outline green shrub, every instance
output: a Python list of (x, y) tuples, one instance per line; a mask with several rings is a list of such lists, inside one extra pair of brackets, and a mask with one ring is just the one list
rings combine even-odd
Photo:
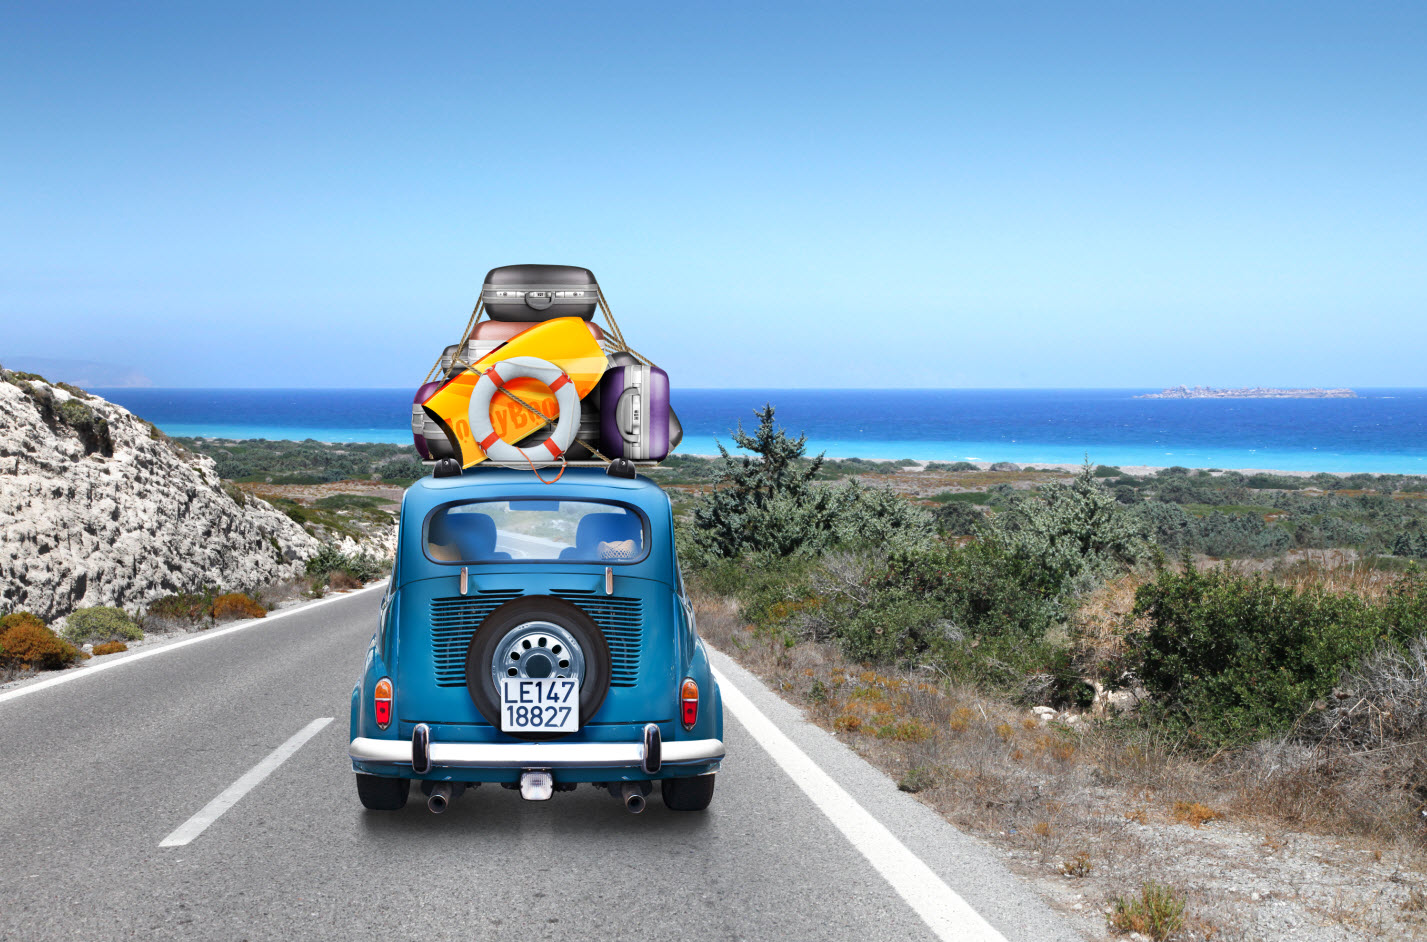
[(781, 603), (744, 608), (744, 615), (759, 624), (782, 626), (792, 634), (833, 642), (851, 658), (862, 661), (933, 663), (954, 678), (1018, 691), (1025, 674), (1050, 670), (1056, 661), (1058, 645), (1050, 639), (1050, 629), (1064, 617), (1059, 601), (1046, 594), (1031, 566), (992, 543), (974, 541), (958, 548), (944, 545), (895, 553), (885, 563), (873, 557), (829, 556), (807, 570), (800, 585), (780, 596)]
[(64, 632), (66, 639), (78, 644), (120, 640), (125, 641), (142, 640), (143, 632), (130, 616), (121, 609), (107, 606), (96, 606), (76, 610), (67, 617)]
[(98, 452), (106, 456), (113, 455), (113, 443), (107, 420), (100, 416), (86, 403), (76, 398), (70, 398), (58, 406), (56, 414), (60, 421), (74, 429), (83, 443), (87, 454)]
[(1186, 895), (1171, 886), (1149, 881), (1144, 884), (1138, 896), (1117, 898), (1110, 915), (1110, 926), (1120, 933), (1140, 933), (1154, 942), (1167, 942), (1185, 926)]
[(1140, 519), (1127, 511), (1108, 490), (1094, 480), (1092, 470), (1086, 464), (1070, 483), (1052, 482), (1031, 493), (1021, 492), (1010, 495), (1006, 509), (994, 515), (990, 523), (991, 537), (1002, 545), (1008, 554), (1034, 566), (1038, 581), (1047, 593), (1082, 590), (1116, 571), (1150, 557), (1149, 548)]
[[(55, 634), (36, 618), (32, 616), (25, 619), (16, 619), (0, 631), (0, 665), (35, 670), (60, 669), (81, 658), (81, 654), (77, 648)], [(15, 617), (6, 615), (6, 621)]]
[(1101, 465), (1096, 465), (1092, 474), (1096, 478), (1106, 478), (1119, 477), (1122, 473), (1118, 467)]
[(1420, 532), (1401, 533), (1392, 544), (1392, 553), (1397, 556), (1422, 559), (1427, 557), (1427, 534)]
[(899, 790), (910, 793), (917, 793), (933, 787), (937, 784), (938, 776), (936, 768), (927, 766), (915, 766), (903, 774), (897, 782), (897, 786)]
[(1377, 602), (1351, 593), (1331, 593), (1316, 587), (1300, 592), (1259, 576), (1245, 577), (1220, 569), (1202, 574), (1191, 569), (1183, 574), (1166, 571), (1137, 591), (1134, 615), (1147, 619), (1148, 627), (1129, 637), (1140, 680), (1156, 699), (1153, 711), (1164, 720), (1183, 726), (1193, 739), (1209, 747), (1232, 745), (1277, 735), (1289, 728), (1310, 702), (1331, 692), (1341, 670), (1367, 656), (1380, 642), (1402, 644), (1427, 626), (1427, 589), (1418, 575), (1408, 575), (1393, 596)]
[(1304, 485), (1304, 479), (1300, 477), (1275, 475), (1266, 473), (1257, 473), (1248, 477), (1244, 484), (1247, 488), (1256, 489), (1270, 489), (1293, 490), (1301, 489)]
[(971, 503), (957, 501), (946, 503), (934, 511), (934, 519), (941, 532), (955, 536), (964, 536), (978, 533), (986, 521), (986, 516)]
[(1200, 518), (1195, 527), (1197, 548), (1201, 552), (1214, 557), (1233, 557), (1244, 556), (1262, 558), (1281, 554), (1292, 547), (1293, 539), (1289, 532), (1281, 527), (1267, 523), (1258, 515), (1230, 514), (1215, 512)]
[(182, 438), (173, 440), (178, 446), (214, 458), (220, 477), (232, 481), (263, 481), (280, 484), (306, 484), (352, 480), (379, 480), (404, 486), (428, 474), (411, 444), (351, 443), (332, 444), (314, 441), (228, 440)]
[(314, 507), (330, 510), (381, 510), (388, 505), (395, 503), (392, 499), (369, 495), (337, 494), (319, 498), (314, 501)]
[(306, 562), (307, 575), (324, 576), (336, 571), (341, 571), (364, 583), (378, 578), (386, 573), (386, 565), (381, 561), (365, 554), (353, 555), (344, 554), (334, 546), (327, 544), (319, 548), (318, 552)]
[(965, 491), (961, 492), (943, 491), (935, 494), (927, 499), (940, 504), (951, 503), (962, 503), (982, 505), (991, 503), (992, 498), (987, 492), (979, 491)]
[(806, 594), (809, 577), (816, 565), (815, 561), (804, 558), (751, 557), (747, 559), (719, 559), (698, 570), (691, 580), (698, 589), (713, 594), (735, 598), (743, 604), (746, 611), (750, 609), (757, 610), (788, 597), (800, 597)]
[(1133, 504), (1131, 512), (1138, 520), (1149, 538), (1166, 553), (1175, 557), (1198, 550), (1199, 545), (1196, 519), (1178, 504), (1155, 501), (1145, 501)]
[(322, 545), (314, 556), (308, 559), (305, 564), (306, 572), (310, 575), (324, 575), (343, 566), (347, 557), (337, 547), (330, 545)]

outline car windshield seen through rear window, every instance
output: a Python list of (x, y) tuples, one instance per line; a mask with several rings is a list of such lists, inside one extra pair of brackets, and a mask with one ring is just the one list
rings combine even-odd
[(634, 562), (647, 554), (647, 536), (642, 517), (631, 508), (614, 503), (539, 499), (467, 502), (444, 505), (429, 516), (425, 536), (426, 553), (433, 561), (449, 563), (473, 563), (499, 561), (565, 561), (611, 563)]

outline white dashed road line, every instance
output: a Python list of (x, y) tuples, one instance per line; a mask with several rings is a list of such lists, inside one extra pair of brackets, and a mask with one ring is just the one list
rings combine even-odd
[(943, 942), (1006, 942), (1005, 938), (806, 754), (747, 698), (723, 673), (714, 670), (724, 704), (747, 731)]
[(279, 766), (332, 721), (332, 716), (314, 720), (271, 753), (210, 802), (195, 815), (161, 841), (159, 847), (170, 847), (187, 845), (240, 800), (248, 792), (260, 783)]

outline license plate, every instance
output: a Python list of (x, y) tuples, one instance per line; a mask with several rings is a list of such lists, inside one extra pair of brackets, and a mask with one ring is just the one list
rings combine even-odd
[(569, 679), (508, 679), (501, 680), (501, 731), (509, 732), (577, 732), (579, 724), (579, 694), (577, 681)]

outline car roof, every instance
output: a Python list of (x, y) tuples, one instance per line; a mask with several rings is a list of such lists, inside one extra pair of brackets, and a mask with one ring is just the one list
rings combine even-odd
[[(547, 484), (529, 470), (477, 467), (466, 470), (462, 475), (440, 478), (429, 475), (416, 481), (407, 491), (402, 514), (423, 516), (435, 507), (451, 501), (468, 499), (541, 498), (572, 500), (615, 500), (631, 504), (650, 514), (668, 508), (668, 497), (655, 483), (644, 477), (628, 478), (612, 477), (599, 468), (567, 468), (557, 481)], [(547, 479), (559, 472), (546, 468), (539, 473)]]

